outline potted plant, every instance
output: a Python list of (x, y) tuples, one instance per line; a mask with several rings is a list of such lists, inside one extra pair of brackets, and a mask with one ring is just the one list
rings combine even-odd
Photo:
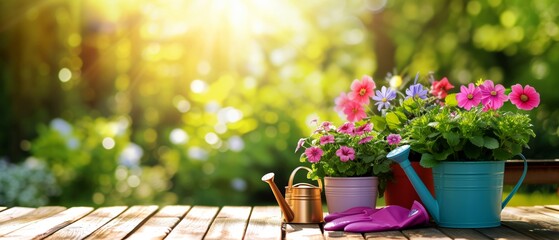
[[(435, 81), (432, 75), (428, 76), (432, 85), (430, 89), (418, 82), (419, 74), (415, 76), (413, 83), (407, 84), (411, 79), (395, 74), (389, 74), (386, 79), (390, 87), (383, 86), (375, 91), (376, 85), (370, 76), (365, 76), (360, 80), (355, 80), (351, 85), (351, 92), (341, 94), (336, 100), (336, 110), (349, 121), (360, 121), (364, 119), (373, 123), (374, 129), (386, 137), (399, 138), (405, 124), (412, 119), (422, 115), (431, 109), (437, 106), (439, 101), (444, 100), (448, 90), (454, 88), (445, 77), (439, 81)], [(416, 201), (422, 202), (414, 190), (410, 182), (398, 164), (391, 164), (391, 178), (386, 182), (385, 201), (386, 205), (397, 205), (408, 208)], [(419, 165), (420, 154), (412, 152), (412, 156), (418, 156), (412, 159), (412, 166), (432, 193), (434, 190), (431, 169)], [(392, 149), (398, 146), (399, 142), (388, 146)], [(405, 139), (402, 143), (406, 143)]]
[(307, 138), (302, 138), (299, 142), (296, 150), (305, 149), (301, 156), (301, 161), (310, 163), (312, 171), (308, 177), (312, 179), (324, 178), (326, 199), (329, 212), (341, 212), (353, 207), (364, 206), (375, 208), (377, 195), (382, 195), (390, 169), (390, 161), (386, 159), (389, 142), (378, 132), (373, 129), (373, 125), (368, 122), (357, 123), (347, 122), (338, 127), (329, 122), (324, 122)]
[(505, 110), (501, 108), (508, 100), (521, 110), (531, 110), (539, 105), (539, 95), (534, 88), (528, 85), (524, 87), (518, 84), (511, 87), (510, 94), (502, 85), (486, 80), (475, 85), (471, 83), (460, 87), (460, 92), (456, 94), (449, 94), (441, 105), (430, 109), (422, 115), (411, 120), (403, 129), (403, 135), (414, 151), (421, 154), (421, 164), (426, 167), (433, 167), (435, 190), (438, 201), (436, 212), (430, 211), (439, 225), (447, 227), (492, 227), (500, 225), (500, 211), (510, 199), (522, 181), (521, 179), (509, 197), (501, 204), (504, 166), (504, 161), (520, 154), (531, 138), (535, 137), (530, 118), (527, 114), (517, 111)]

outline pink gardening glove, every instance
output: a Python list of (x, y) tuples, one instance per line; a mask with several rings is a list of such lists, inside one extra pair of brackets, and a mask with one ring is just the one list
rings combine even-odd
[(429, 223), (429, 215), (423, 206), (415, 200), (410, 210), (409, 210), (399, 206), (388, 206), (377, 211), (369, 216), (369, 221), (364, 221), (362, 217), (356, 217), (355, 221), (345, 226), (343, 231), (352, 232), (373, 232), (378, 231), (399, 230), (424, 225)]

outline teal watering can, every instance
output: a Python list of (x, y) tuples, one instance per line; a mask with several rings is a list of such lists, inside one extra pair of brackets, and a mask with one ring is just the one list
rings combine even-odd
[(436, 200), (432, 195), (414, 171), (408, 158), (410, 145), (403, 145), (390, 152), (386, 157), (400, 164), (431, 216), (439, 226), (453, 228), (480, 228), (495, 227), (500, 225), (500, 212), (507, 204), (519, 188), (527, 173), (527, 162), (523, 155), (519, 154), (524, 161), (524, 169), (522, 175), (510, 194), (501, 203), (504, 168), (504, 161), (471, 161), (465, 162), (443, 161), (433, 168), (433, 176)]

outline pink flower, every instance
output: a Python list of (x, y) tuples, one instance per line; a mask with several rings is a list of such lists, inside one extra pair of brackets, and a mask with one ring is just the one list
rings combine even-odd
[(368, 136), (366, 137), (361, 139), (358, 143), (358, 144), (362, 144), (367, 143), (371, 141), (373, 137), (372, 136)]
[(315, 163), (319, 162), (323, 154), (323, 150), (318, 147), (313, 147), (315, 146), (311, 147), (310, 147), (305, 150), (305, 155), (306, 155), (309, 162), (311, 163)]
[(297, 146), (295, 150), (296, 153), (303, 145), (305, 141), (305, 138), (300, 138), (297, 144)]
[(460, 93), (458, 93), (456, 97), (458, 102), (458, 106), (463, 108), (467, 110), (469, 110), (473, 107), (478, 105), (481, 101), (481, 94), (480, 89), (476, 87), (473, 83), (469, 83), (468, 87), (464, 86), (461, 86), (461, 90)]
[(351, 91), (349, 94), (349, 98), (354, 101), (360, 104), (364, 105), (369, 104), (370, 100), (368, 99), (374, 95), (375, 83), (371, 77), (366, 75), (362, 77), (361, 81), (355, 79), (351, 85)]
[(340, 126), (337, 131), (341, 133), (344, 133), (352, 135), (354, 134), (354, 123), (352, 122), (347, 122)]
[(374, 126), (370, 123), (367, 123), (355, 129), (355, 135), (362, 135), (364, 134), (372, 131), (372, 126)]
[(325, 135), (320, 138), (320, 144), (323, 145), (330, 143), (334, 143), (335, 142), (334, 140), (334, 136), (332, 135)]
[(399, 144), (402, 138), (401, 137), (399, 134), (389, 134), (386, 139), (387, 139), (388, 144), (391, 145), (395, 145)]
[(325, 121), (321, 124), (322, 129), (326, 131), (330, 130), (332, 126), (333, 126), (331, 122)]
[(504, 103), (508, 100), (508, 96), (504, 93), (506, 89), (500, 84), (496, 85), (490, 80), (486, 80), (483, 84), (479, 86), (481, 93), (481, 101), (484, 106), (484, 111), (491, 109), (496, 110), (502, 107)]
[(523, 89), (520, 84), (516, 84), (511, 87), (513, 91), (509, 95), (510, 101), (517, 106), (518, 109), (527, 110), (531, 110), (539, 105), (540, 101), (540, 96), (538, 92), (534, 88), (527, 84)]
[(349, 102), (351, 102), (351, 100), (347, 94), (343, 92), (336, 98), (335, 99), (335, 111), (338, 112), (343, 112), (343, 111), (345, 107), (348, 103)]
[(439, 81), (434, 81), (431, 87), (431, 89), (430, 93), (434, 96), (440, 99), (444, 99), (447, 95), (447, 91), (455, 87), (451, 84), (450, 83), (446, 77), (445, 77)]
[(346, 146), (342, 146), (336, 151), (336, 155), (341, 158), (339, 159), (343, 162), (346, 162), (350, 160), (354, 160), (355, 156), (355, 150), (352, 148)]
[(353, 101), (351, 101), (347, 103), (346, 104), (343, 111), (346, 116), (348, 121), (355, 122), (359, 121), (367, 116), (365, 112), (365, 110), (363, 106), (357, 102)]

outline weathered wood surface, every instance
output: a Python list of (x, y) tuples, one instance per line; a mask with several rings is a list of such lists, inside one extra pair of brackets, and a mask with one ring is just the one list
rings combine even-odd
[(502, 225), (494, 228), (464, 229), (442, 228), (432, 223), (426, 226), (397, 231), (374, 232), (361, 234), (338, 231), (324, 231), (319, 224), (281, 224), (281, 210), (275, 206), (227, 206), (223, 207), (207, 206), (133, 206), (129, 207), (119, 206), (94, 209), (90, 207), (48, 207), (32, 208), (14, 207), (8, 208), (0, 206), (0, 239), (298, 239), (417, 239), (559, 239), (559, 205), (548, 206), (508, 207), (502, 211)]

